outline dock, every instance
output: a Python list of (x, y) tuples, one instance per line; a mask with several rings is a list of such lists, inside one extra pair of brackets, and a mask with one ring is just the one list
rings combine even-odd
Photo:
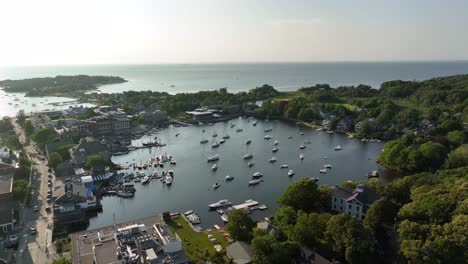
[(252, 201), (247, 201), (244, 203), (237, 205), (236, 205), (232, 207), (236, 210), (241, 210), (251, 207), (259, 205), (259, 202), (258, 202), (254, 200), (250, 200)]

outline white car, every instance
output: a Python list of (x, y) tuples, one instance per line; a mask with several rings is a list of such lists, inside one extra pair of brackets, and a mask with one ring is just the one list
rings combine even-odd
[(36, 212), (40, 211), (39, 210), (39, 207), (37, 205), (33, 207), (33, 211)]

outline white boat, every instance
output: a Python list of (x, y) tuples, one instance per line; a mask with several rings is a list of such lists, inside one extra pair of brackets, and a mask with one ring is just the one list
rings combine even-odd
[(323, 166), (325, 167), (323, 168), (331, 169), (332, 167), (332, 165), (328, 164), (327, 164)]
[(277, 161), (278, 160), (274, 157), (273, 157), (268, 161), (271, 163), (273, 163)]
[(301, 132), (300, 135), (304, 135), (304, 132)]
[(151, 178), (147, 176), (143, 177), (143, 178), (141, 182), (142, 184), (146, 184), (150, 182)]
[(341, 145), (339, 145), (335, 147), (334, 150), (337, 151), (342, 150), (342, 149)]
[(327, 171), (327, 169), (320, 169), (320, 171), (319, 169), (320, 173), (326, 173)]
[(141, 182), (141, 178), (138, 178), (134, 179), (134, 182), (136, 183)]
[(254, 177), (252, 178), (259, 178), (263, 176), (263, 174), (259, 172), (255, 172), (252, 176)]
[(210, 142), (206, 139), (202, 139), (200, 142), (200, 144), (204, 144)]
[(314, 178), (309, 178), (314, 182), (318, 182), (319, 180), (319, 178), (312, 177)]
[(248, 140), (246, 140), (245, 144), (248, 145), (252, 142), (249, 138)]
[(216, 189), (220, 187), (221, 185), (219, 183), (215, 183), (214, 185), (213, 183), (213, 188)]
[(285, 168), (288, 168), (288, 165), (286, 164), (284, 164), (279, 167), (283, 169)]
[(218, 142), (221, 144), (225, 143), (225, 139), (222, 139)]
[(298, 148), (303, 149), (305, 149), (305, 147), (306, 146), (302, 145)]
[(243, 157), (243, 159), (249, 159), (253, 158), (253, 155), (249, 153), (247, 155), (246, 153)]
[(193, 214), (193, 210), (188, 210), (190, 211), (187, 211), (183, 214), (187, 216)]
[(276, 147), (272, 149), (272, 152), (275, 153), (278, 151), (278, 147), (277, 149)]
[(222, 207), (230, 206), (231, 204), (232, 203), (227, 200), (221, 200), (217, 202), (212, 204), (208, 205), (211, 209), (214, 209)]
[(334, 131), (332, 130), (327, 131), (328, 134), (334, 134)]
[(218, 167), (216, 163), (212, 165), (211, 169), (214, 171), (218, 169)]
[(288, 175), (288, 176), (292, 176), (296, 173), (292, 170), (289, 170)]
[(249, 162), (248, 165), (248, 167), (251, 167), (255, 164), (253, 162)]
[(236, 124), (231, 123), (230, 126), (231, 128), (235, 127)]
[(309, 140), (307, 140), (303, 143), (307, 144), (311, 144), (311, 141)]
[(264, 132), (268, 132), (272, 131), (272, 128), (268, 128), (264, 130)]
[(212, 144), (212, 148), (216, 148), (220, 146), (221, 145), (217, 142), (215, 142)]
[(247, 184), (251, 185), (255, 185), (260, 183), (261, 181), (261, 179), (256, 179), (249, 181), (249, 183)]
[(221, 216), (221, 218), (223, 221), (223, 222), (227, 223), (229, 220), (228, 215), (225, 213), (224, 212)]
[(319, 131), (323, 131), (323, 128), (317, 128), (314, 130)]
[(300, 154), (299, 156), (302, 161), (304, 158), (304, 154)]
[(234, 177), (233, 176), (227, 175), (225, 178), (226, 181), (230, 181), (234, 179)]
[(275, 146), (278, 145), (279, 141), (278, 143), (278, 140), (275, 140), (274, 143)]
[(265, 134), (264, 139), (268, 140), (272, 138), (271, 137), (270, 135), (266, 135)]
[(252, 125), (255, 126), (257, 125), (257, 121), (254, 121)]
[(175, 159), (171, 159), (170, 164), (175, 165), (176, 165), (176, 160)]
[(165, 181), (166, 185), (171, 185), (173, 181), (173, 178), (170, 176), (166, 176)]
[(219, 160), (219, 155), (217, 154), (208, 158), (208, 162), (211, 162)]
[(353, 135), (349, 135), (348, 138), (349, 139), (353, 139), (355, 137)]
[(134, 193), (133, 192), (117, 191), (117, 196), (125, 198), (132, 197), (134, 196)]

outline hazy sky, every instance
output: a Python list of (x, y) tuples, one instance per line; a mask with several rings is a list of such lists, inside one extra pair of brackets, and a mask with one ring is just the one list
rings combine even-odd
[(321, 0), (165, 0), (82, 0), (78, 1), (58, 0), (0, 0), (0, 65), (43, 64), (93, 64), (140, 63), (226, 62), (287, 61), (374, 61), (397, 60), (468, 60), (468, 1), (464, 0)]

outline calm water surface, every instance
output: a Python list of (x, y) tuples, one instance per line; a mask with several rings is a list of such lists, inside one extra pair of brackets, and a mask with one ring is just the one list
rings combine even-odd
[[(219, 214), (209, 210), (207, 205), (222, 199), (227, 199), (236, 204), (249, 199), (255, 199), (269, 206), (268, 210), (251, 214), (255, 219), (273, 214), (278, 207), (276, 199), (290, 183), (304, 177), (320, 177), (320, 184), (334, 185), (349, 180), (367, 180), (366, 174), (370, 171), (378, 169), (375, 160), (384, 144), (362, 143), (357, 139), (348, 139), (345, 135), (337, 134), (331, 135), (308, 128), (300, 128), (295, 125), (279, 121), (259, 121), (255, 128), (247, 117), (229, 121), (237, 126), (231, 129), (228, 122), (218, 123), (214, 126), (192, 127), (171, 127), (161, 130), (157, 135), (168, 146), (158, 149), (140, 149), (123, 156), (113, 157), (113, 162), (123, 164), (137, 162), (145, 162), (156, 155), (163, 154), (172, 154), (178, 162), (175, 166), (165, 165), (165, 170), (172, 169), (176, 172), (172, 186), (165, 186), (157, 179), (146, 185), (135, 183), (137, 191), (134, 198), (126, 199), (115, 197), (103, 197), (103, 212), (91, 219), (89, 229), (105, 226), (112, 222), (114, 213), (118, 223), (150, 216), (165, 211), (177, 211), (182, 212), (192, 209), (201, 216), (204, 227), (222, 223)], [(225, 133), (232, 137), (217, 149), (211, 149), (211, 143), (201, 145), (199, 142), (203, 135), (211, 141), (212, 135), (216, 130), (219, 140)], [(264, 181), (256, 186), (248, 186), (251, 176), (256, 170), (264, 174)], [(220, 154), (219, 169), (215, 172), (211, 170), (211, 163), (207, 163), (207, 158), (215, 154)], [(249, 168), (242, 156), (247, 153), (253, 154), (254, 167)], [(330, 164), (334, 167), (325, 174), (320, 174), (319, 170), (325, 164)], [(277, 153), (272, 153), (274, 139), (279, 141)], [(234, 180), (230, 182), (223, 181), (226, 175), (235, 176)], [(286, 176), (290, 168), (297, 173), (292, 177)], [(217, 181), (222, 186), (215, 190), (211, 186)], [(267, 161), (274, 156), (279, 160), (273, 164)], [(343, 147), (343, 151), (333, 151), (338, 144)], [(289, 164), (288, 169), (280, 169), (280, 164)], [(253, 142), (248, 147), (244, 143), (247, 138)], [(263, 139), (266, 134), (272, 135), (272, 139), (268, 140)], [(146, 136), (142, 141), (148, 141), (155, 136)], [(302, 152), (306, 156), (302, 162), (299, 157)], [(272, 128), (272, 132), (264, 132), (264, 128)], [(236, 132), (236, 128), (243, 128), (244, 132)], [(306, 145), (306, 149), (300, 150), (299, 145)], [(312, 144), (304, 144), (304, 140), (310, 140)], [(305, 135), (299, 135), (302, 130)], [(175, 133), (181, 133), (177, 138)], [(152, 173), (153, 168), (147, 170)], [(135, 145), (141, 144), (138, 140)], [(287, 138), (293, 136), (292, 140)]]

